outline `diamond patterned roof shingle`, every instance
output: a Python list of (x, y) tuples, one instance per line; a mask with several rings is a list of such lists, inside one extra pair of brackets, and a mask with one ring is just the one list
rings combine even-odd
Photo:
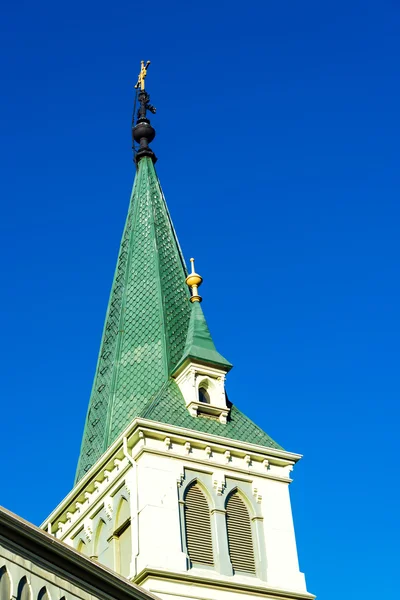
[[(181, 392), (170, 375), (183, 357), (188, 334), (191, 311), (188, 289), (185, 282), (187, 271), (153, 163), (149, 157), (143, 157), (139, 162), (111, 291), (92, 391), (90, 399), (76, 476), (78, 482), (136, 416), (141, 417), (266, 446), (280, 448), (276, 443), (232, 405), (230, 420), (224, 425), (214, 420), (191, 417), (186, 408)], [(199, 331), (193, 338), (192, 351), (202, 352), (207, 345), (214, 348), (215, 355), (224, 360), (216, 351), (212, 342), (206, 340), (208, 329), (201, 312), (204, 323), (196, 324)]]

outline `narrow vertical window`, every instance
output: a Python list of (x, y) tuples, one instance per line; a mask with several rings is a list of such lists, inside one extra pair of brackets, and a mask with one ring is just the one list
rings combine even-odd
[(198, 484), (194, 484), (189, 487), (185, 497), (185, 518), (186, 540), (188, 554), (191, 561), (196, 564), (210, 565), (214, 565), (211, 527), (210, 512), (207, 500), (203, 492)]
[(204, 387), (200, 387), (199, 390), (199, 402), (205, 403), (206, 404), (210, 404), (210, 397), (208, 392)]
[(234, 572), (239, 571), (256, 574), (250, 516), (247, 507), (236, 490), (229, 497), (226, 506), (226, 517), (229, 552), (232, 566)]
[(116, 540), (117, 572), (125, 577), (129, 577), (132, 552), (131, 525), (129, 502), (124, 498), (122, 498), (117, 511), (115, 537)]
[(100, 563), (110, 567), (108, 560), (109, 548), (107, 540), (107, 530), (105, 522), (102, 520), (100, 520), (96, 531), (94, 548), (94, 552), (95, 556)]
[(24, 576), (20, 581), (18, 586), (17, 599), (18, 600), (31, 600), (31, 594), (30, 587), (28, 583), (27, 578)]
[(0, 600), (10, 600), (11, 596), (11, 581), (9, 575), (5, 566), (3, 566), (0, 570)]

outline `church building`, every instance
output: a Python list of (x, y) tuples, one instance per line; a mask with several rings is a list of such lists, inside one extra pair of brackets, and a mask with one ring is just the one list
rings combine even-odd
[(5, 510), (0, 510), (0, 600), (89, 600), (97, 598), (184, 600), (240, 600), (250, 596), (261, 599), (312, 600), (299, 566), (289, 493), (292, 469), (301, 456), (285, 450), (237, 408), (233, 389), (228, 400), (224, 386), (232, 366), (228, 359), (229, 348), (216, 348), (201, 305), (201, 276), (197, 273), (193, 258), (188, 271), (155, 168), (156, 157), (150, 145), (156, 136), (147, 113), (155, 112), (144, 84), (148, 65), (143, 63), (137, 86), (139, 107), (132, 133), (138, 147), (134, 157), (137, 171), (120, 248), (106, 316), (73, 489), (38, 529)]

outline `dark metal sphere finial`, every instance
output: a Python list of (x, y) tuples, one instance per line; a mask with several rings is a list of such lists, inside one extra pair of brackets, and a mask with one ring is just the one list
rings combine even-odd
[(144, 81), (147, 74), (147, 70), (150, 64), (150, 60), (145, 64), (143, 60), (141, 63), (141, 69), (135, 89), (140, 88), (137, 98), (139, 102), (140, 106), (136, 115), (134, 113), (134, 120), (136, 116), (136, 125), (132, 129), (133, 144), (135, 142), (139, 144), (139, 149), (135, 154), (134, 160), (137, 165), (142, 157), (149, 156), (155, 164), (157, 159), (154, 153), (148, 145), (154, 140), (156, 134), (155, 129), (151, 126), (150, 121), (147, 117), (147, 110), (154, 114), (156, 113), (156, 108), (150, 104), (150, 97), (146, 90)]

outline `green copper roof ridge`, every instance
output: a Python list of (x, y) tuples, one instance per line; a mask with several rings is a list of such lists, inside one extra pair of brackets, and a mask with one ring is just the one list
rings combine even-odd
[(217, 351), (209, 329), (203, 311), (199, 302), (194, 302), (192, 305), (190, 318), (186, 341), (183, 355), (176, 368), (179, 368), (188, 358), (197, 359), (202, 362), (209, 363), (223, 367), (230, 371), (233, 365)]
[(168, 374), (182, 355), (190, 316), (189, 291), (185, 283), (187, 269), (160, 183), (150, 158), (143, 156), (138, 166), (119, 252), (111, 290), (85, 425), (77, 471), (76, 482), (80, 479), (86, 471), (101, 455), (133, 418), (141, 413), (145, 403), (158, 392), (168, 378)]
[[(118, 274), (118, 266), (122, 253), (122, 248), (130, 216), (130, 209), (133, 201), (138, 180), (139, 179), (135, 178), (132, 188), (129, 205), (128, 213), (126, 218), (120, 243), (117, 261), (117, 266), (115, 269), (106, 310), (106, 314), (102, 331), (100, 344), (93, 381), (89, 398), (91, 399), (97, 382), (96, 376), (99, 369), (101, 356), (103, 351), (103, 343), (105, 339), (106, 330), (108, 323), (108, 319), (111, 309), (111, 299)], [(85, 419), (85, 425), (80, 448), (79, 457), (81, 457), (86, 437), (85, 436), (91, 409), (91, 402), (89, 401), (88, 407)], [(80, 461), (78, 461), (75, 477), (75, 484), (78, 480), (80, 465)]]
[[(169, 352), (168, 343), (166, 337), (166, 330), (164, 325), (162, 328), (162, 341), (164, 348), (164, 375), (166, 379), (168, 378), (169, 362)], [(155, 215), (154, 212), (155, 208), (152, 204), (153, 208), (151, 222), (154, 231), (155, 249), (156, 249), (155, 258), (158, 272), (160, 272), (160, 261), (157, 236)], [(159, 298), (162, 323), (165, 324), (166, 320), (166, 313), (165, 302), (161, 287), (160, 279), (157, 279), (157, 287)], [(153, 162), (149, 159), (147, 165), (153, 169), (157, 184), (160, 190), (162, 197), (161, 187), (155, 171)], [(150, 190), (146, 191), (149, 195)], [(166, 209), (167, 207), (166, 203), (164, 199)], [(169, 220), (171, 224), (170, 217)]]
[(142, 418), (146, 419), (151, 412), (151, 411), (153, 407), (159, 400), (168, 388), (170, 381), (171, 377), (168, 377), (166, 381), (165, 381), (163, 385), (157, 393), (155, 393), (144, 408), (140, 416)]
[[(116, 358), (113, 373), (113, 378), (110, 392), (111, 396), (107, 418), (104, 443), (104, 451), (106, 451), (110, 444), (112, 419), (116, 397), (116, 391), (115, 387), (117, 382), (120, 368), (120, 356), (122, 341), (122, 334), (117, 339), (117, 346), (115, 354)], [(126, 271), (125, 275), (124, 288), (126, 287), (129, 276), (133, 247), (132, 243), (130, 243), (126, 264)], [(150, 164), (154, 171), (154, 166), (150, 157), (143, 157), (139, 163), (137, 169), (139, 174), (139, 170), (144, 171), (146, 167), (148, 172)], [(121, 302), (120, 331), (122, 333), (121, 329), (124, 319), (124, 315), (126, 307), (126, 295), (124, 294)], [(151, 213), (150, 222), (152, 225), (156, 247), (155, 255), (158, 264), (157, 242), (155, 232), (155, 226), (154, 209)], [(139, 203), (134, 203), (133, 207), (132, 222), (134, 223), (137, 218), (139, 207)], [(159, 279), (156, 279), (161, 307), (163, 302)], [(167, 352), (166, 348), (165, 331), (163, 328), (162, 333), (165, 353)], [(135, 226), (133, 226), (130, 235), (131, 237), (135, 235)], [(165, 376), (167, 376), (167, 365), (164, 365)], [(164, 319), (164, 313), (162, 308), (161, 318)], [(150, 190), (145, 193), (149, 196)], [(135, 189), (134, 187), (132, 195), (133, 196)], [(139, 176), (135, 180), (139, 181)], [(141, 175), (143, 178), (143, 171)]]
[[(172, 232), (178, 249), (178, 253), (185, 273), (187, 276), (188, 272), (187, 267), (181, 247), (179, 241), (177, 234), (174, 227), (166, 199), (163, 192), (160, 181), (153, 165), (155, 176), (157, 180), (160, 190), (161, 194), (166, 210)], [(188, 298), (190, 297), (189, 290), (188, 291)]]

